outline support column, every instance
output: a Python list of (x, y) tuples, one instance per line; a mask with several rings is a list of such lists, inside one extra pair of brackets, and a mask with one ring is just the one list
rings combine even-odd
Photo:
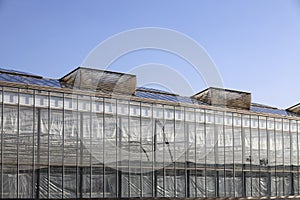
[(41, 109), (36, 110), (38, 111), (37, 114), (38, 114), (37, 119), (37, 161), (36, 178), (36, 197), (34, 198), (39, 199), (40, 197), (40, 147), (41, 141), (40, 143), (41, 127)]
[(79, 132), (80, 136), (80, 158), (79, 175), (79, 197), (82, 198), (83, 198), (83, 172), (84, 172), (82, 164), (83, 164), (83, 144), (82, 140), (83, 138), (83, 113), (80, 113), (80, 134)]

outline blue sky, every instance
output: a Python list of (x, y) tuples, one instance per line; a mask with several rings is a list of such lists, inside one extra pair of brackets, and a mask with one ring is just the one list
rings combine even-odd
[[(201, 1), (155, 1), (103, 0), (75, 1), (67, 0), (63, 1), (57, 0), (40, 1), (36, 0), (19, 1), (15, 0), (0, 0), (0, 67), (24, 71), (48, 77), (59, 78), (81, 64), (92, 49), (109, 37), (120, 32), (131, 29), (145, 27), (159, 27), (171, 29), (184, 33), (202, 45), (213, 60), (222, 77), (224, 85), (227, 88), (251, 92), (253, 101), (281, 108), (286, 108), (300, 102), (300, 95), (299, 91), (300, 81), (300, 2), (296, 0), (250, 0), (240, 1), (236, 0), (220, 1), (213, 0)], [(206, 87), (202, 79), (195, 79), (188, 63), (173, 55), (159, 51), (147, 50), (140, 52), (135, 52), (124, 56), (112, 64), (112, 69), (126, 72), (129, 66), (135, 66), (150, 62), (165, 64), (172, 67), (190, 79), (194, 91), (200, 91)]]

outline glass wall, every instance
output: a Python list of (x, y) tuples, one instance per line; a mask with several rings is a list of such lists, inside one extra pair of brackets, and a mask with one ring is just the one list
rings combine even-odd
[(0, 198), (34, 198), (38, 199), (59, 198), (106, 198), (129, 197), (222, 197), (277, 196), (300, 195), (299, 160), (299, 142), (300, 122), (293, 119), (228, 112), (207, 109), (184, 107), (117, 99), (92, 97), (84, 95), (3, 87), (0, 91), (0, 122), (1, 126), (0, 157)]

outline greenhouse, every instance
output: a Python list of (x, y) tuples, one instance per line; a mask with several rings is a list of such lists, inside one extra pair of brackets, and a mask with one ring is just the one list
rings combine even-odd
[(209, 88), (190, 97), (182, 96), (161, 90), (142, 87), (136, 87), (136, 79), (135, 75), (79, 67), (60, 79), (51, 79), (27, 73), (12, 70), (0, 69), (0, 121), (1, 126), (0, 151), (0, 198), (50, 199), (154, 197), (202, 198), (207, 197), (296, 197), (300, 194), (299, 161), (300, 105), (296, 105), (286, 109), (280, 109), (251, 102), (251, 93), (218, 88)]

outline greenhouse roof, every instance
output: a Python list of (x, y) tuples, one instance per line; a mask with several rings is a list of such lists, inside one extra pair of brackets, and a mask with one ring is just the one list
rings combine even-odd
[[(89, 85), (94, 85), (94, 89), (107, 92), (113, 92), (117, 85), (123, 85), (117, 88), (117, 92), (120, 92), (120, 88), (127, 89), (124, 93), (128, 95), (132, 95), (139, 98), (179, 103), (191, 104), (210, 105), (206, 103), (208, 102), (201, 101), (191, 97), (182, 96), (169, 92), (152, 88), (142, 87), (135, 87), (136, 81), (135, 75), (128, 74), (115, 72), (105, 71), (79, 67), (73, 71), (66, 75), (60, 79), (45, 78), (41, 76), (19, 71), (0, 68), (0, 82), (2, 82), (2, 86), (5, 86), (5, 82), (29, 85), (33, 85), (46, 87), (57, 88), (74, 87), (75, 83), (74, 79), (78, 76), (79, 73), (84, 74), (84, 77), (81, 76), (79, 83), (77, 83), (77, 89), (86, 90)], [(284, 116), (299, 116), (298, 112), (294, 112), (290, 109), (280, 109), (260, 104), (251, 103), (250, 110), (252, 112), (268, 114), (272, 114)], [(96, 78), (97, 76), (101, 77), (98, 81)], [(105, 84), (105, 89), (101, 88)], [(111, 87), (107, 85), (112, 84)], [(95, 81), (97, 82), (95, 85)]]

